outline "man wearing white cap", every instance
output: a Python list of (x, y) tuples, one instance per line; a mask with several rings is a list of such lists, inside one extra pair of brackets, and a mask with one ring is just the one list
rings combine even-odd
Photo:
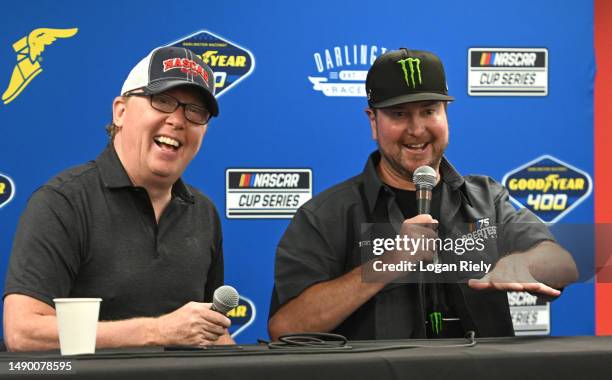
[(133, 68), (113, 104), (113, 120), (108, 130), (112, 141), (96, 160), (63, 172), (36, 191), (32, 196), (22, 217), (15, 237), (4, 293), (4, 336), (8, 349), (16, 351), (57, 349), (59, 343), (53, 299), (63, 297), (102, 297), (96, 347), (160, 345), (204, 345), (233, 343), (227, 331), (231, 321), (223, 315), (209, 309), (213, 291), (223, 283), (223, 262), (221, 228), (217, 210), (208, 198), (181, 180), (181, 175), (199, 150), (210, 119), (219, 113), (215, 97), (213, 72), (200, 58), (188, 49), (176, 47), (162, 47), (154, 50)]

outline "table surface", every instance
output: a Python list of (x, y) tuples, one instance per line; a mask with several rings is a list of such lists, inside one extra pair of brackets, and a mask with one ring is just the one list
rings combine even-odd
[[(479, 379), (483, 378), (500, 379), (612, 379), (612, 337), (589, 337), (530, 337), (478, 339), (473, 347), (459, 347), (466, 340), (401, 340), (348, 342), (350, 348), (336, 349), (270, 349), (264, 345), (229, 346), (225, 348), (168, 351), (161, 347), (111, 350), (100, 350), (94, 355), (61, 356), (58, 351), (30, 353), (0, 353), (0, 376), (13, 379), (25, 376), (32, 378), (33, 371), (8, 370), (19, 362), (71, 362), (73, 378), (102, 379), (124, 378), (137, 379), (173, 378), (188, 379), (194, 378), (234, 379), (345, 379)], [(45, 372), (44, 378), (66, 378), (67, 372)]]

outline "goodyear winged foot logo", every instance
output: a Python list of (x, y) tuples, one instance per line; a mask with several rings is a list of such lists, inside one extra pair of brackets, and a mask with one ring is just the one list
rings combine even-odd
[(549, 155), (544, 155), (507, 173), (503, 178), (502, 182), (509, 192), (511, 200), (519, 207), (525, 207), (530, 210), (544, 222), (555, 223), (577, 206), (592, 193), (592, 180), (588, 173)]
[(322, 92), (324, 96), (333, 97), (366, 97), (365, 82), (368, 70), (377, 57), (388, 49), (374, 45), (360, 44), (346, 44), (348, 45), (337, 46), (313, 54), (316, 72), (313, 76), (308, 76), (308, 80), (312, 83), (314, 90)]
[(29, 84), (36, 76), (42, 72), (41, 61), (41, 54), (47, 46), (51, 44), (58, 38), (68, 38), (74, 36), (77, 32), (79, 28), (63, 29), (40, 28), (32, 30), (27, 36), (20, 39), (13, 44), (13, 48), (17, 54), (17, 63), (13, 71), (8, 87), (2, 95), (2, 100), (6, 105), (16, 98)]
[(249, 76), (254, 71), (255, 65), (255, 59), (252, 53), (247, 49), (211, 32), (202, 30), (193, 34), (183, 38), (170, 44), (172, 46), (183, 47), (189, 49), (199, 56), (214, 71), (215, 85), (215, 95), (219, 96), (227, 91)]

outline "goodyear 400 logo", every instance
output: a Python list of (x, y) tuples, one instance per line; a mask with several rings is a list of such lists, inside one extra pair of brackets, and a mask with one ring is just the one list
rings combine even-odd
[(520, 207), (525, 207), (532, 211), (544, 222), (555, 223), (589, 196), (592, 191), (592, 181), (589, 175), (585, 172), (551, 156), (544, 155), (506, 174), (502, 182), (509, 192), (512, 201)]
[(201, 57), (204, 62), (208, 64), (214, 73), (215, 81), (216, 96), (218, 96), (236, 85), (251, 74), (255, 66), (255, 62), (253, 54), (248, 50), (230, 41), (208, 31), (202, 30), (173, 43), (169, 45), (188, 48)]

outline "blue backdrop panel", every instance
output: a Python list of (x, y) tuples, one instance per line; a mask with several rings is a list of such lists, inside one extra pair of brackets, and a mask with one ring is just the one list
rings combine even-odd
[[(73, 37), (59, 38), (41, 52), (39, 63), (42, 70), (10, 103), (0, 105), (0, 173), (12, 178), (16, 189), (14, 198), (0, 209), (0, 273), (5, 273), (16, 225), (31, 193), (59, 171), (95, 158), (108, 142), (103, 126), (111, 120), (111, 105), (131, 67), (155, 47), (172, 43), (205, 29), (252, 52), (255, 64), (252, 73), (220, 96), (220, 117), (212, 121), (200, 152), (185, 173), (186, 180), (209, 195), (225, 216), (225, 168), (312, 168), (314, 194), (361, 171), (368, 154), (375, 148), (363, 110), (367, 101), (361, 96), (328, 96), (315, 88), (309, 77), (328, 77), (331, 71), (366, 70), (371, 62), (343, 58), (339, 67), (334, 51), (366, 46), (370, 55), (403, 46), (437, 52), (446, 66), (449, 91), (457, 100), (449, 107), (450, 143), (447, 155), (462, 173), (487, 174), (500, 181), (508, 172), (540, 156), (551, 155), (588, 173), (593, 174), (593, 6), (591, 1), (520, 0), (509, 2), (472, 1), (402, 2), (394, 1), (292, 2), (272, 1), (192, 2), (131, 1), (127, 2), (36, 1), (3, 3), (0, 30), (0, 86), (7, 87), (17, 61), (13, 44), (37, 28), (79, 28)], [(256, 305), (256, 320), (237, 337), (240, 343), (267, 336), (266, 326), (276, 244), (288, 223), (287, 219), (228, 219), (222, 215), (227, 280)], [(477, 97), (468, 95), (468, 49), (473, 47), (496, 48), (546, 48), (548, 52), (548, 95), (532, 97)], [(593, 284), (570, 286), (551, 308), (553, 335), (593, 334)], [(593, 219), (593, 198), (589, 196), (558, 223), (591, 223)], [(333, 69), (326, 68), (325, 50), (332, 54)], [(317, 54), (322, 57), (323, 71), (317, 65)]]

